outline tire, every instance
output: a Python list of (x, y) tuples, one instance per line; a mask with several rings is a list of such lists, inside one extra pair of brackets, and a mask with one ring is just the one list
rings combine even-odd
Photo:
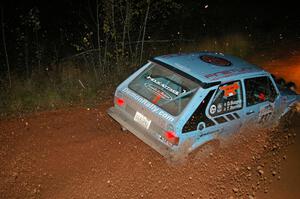
[(189, 155), (191, 159), (197, 159), (197, 160), (201, 159), (205, 159), (212, 155), (213, 155), (214, 151), (215, 152), (219, 149), (221, 145), (221, 141), (220, 140), (216, 138), (216, 139), (211, 140), (203, 144), (196, 149)]

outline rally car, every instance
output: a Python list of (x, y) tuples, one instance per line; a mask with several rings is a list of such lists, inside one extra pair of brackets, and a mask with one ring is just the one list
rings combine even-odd
[(216, 139), (221, 135), (228, 135), (239, 130), (245, 124), (251, 123), (259, 125), (273, 124), (289, 111), (293, 105), (300, 100), (297, 93), (287, 88), (279, 87), (270, 73), (237, 57), (220, 53), (208, 52), (197, 52), (199, 53), (177, 54), (165, 55), (152, 58), (145, 64), (117, 87), (114, 98), (114, 106), (108, 110), (108, 114), (120, 124), (122, 128), (126, 129), (164, 156), (168, 157), (180, 150), (181, 146), (188, 140), (192, 140), (189, 149), (189, 153), (206, 142)]

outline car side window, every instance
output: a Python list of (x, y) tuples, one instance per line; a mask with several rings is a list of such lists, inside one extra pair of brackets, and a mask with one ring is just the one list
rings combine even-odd
[(246, 79), (244, 80), (246, 92), (246, 102), (247, 106), (251, 106), (257, 104), (267, 101), (269, 101), (273, 102), (275, 99), (277, 95), (277, 93), (273, 84), (269, 77), (265, 76), (261, 77), (259, 77)]
[(209, 108), (209, 111), (210, 115), (215, 116), (238, 110), (242, 108), (242, 93), (241, 82), (239, 81), (234, 81), (219, 86), (219, 87), (215, 95)]

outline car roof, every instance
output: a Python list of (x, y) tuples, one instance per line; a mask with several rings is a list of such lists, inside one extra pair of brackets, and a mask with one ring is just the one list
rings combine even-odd
[(250, 75), (269, 74), (259, 67), (248, 62), (238, 57), (226, 54), (213, 52), (197, 52), (195, 53), (185, 53), (165, 55), (159, 56), (152, 58), (152, 61), (157, 62), (161, 64), (167, 65), (182, 71), (189, 75), (194, 77), (202, 82), (210, 83), (218, 81), (225, 82), (242, 78)]

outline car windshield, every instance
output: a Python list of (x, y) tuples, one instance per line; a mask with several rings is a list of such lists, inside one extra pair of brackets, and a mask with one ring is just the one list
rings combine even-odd
[(191, 99), (196, 91), (200, 86), (199, 84), (185, 77), (181, 74), (176, 73), (176, 72), (169, 69), (156, 63), (151, 62), (149, 66), (137, 77), (129, 84), (129, 88), (145, 98), (163, 109), (173, 115), (179, 115)]

